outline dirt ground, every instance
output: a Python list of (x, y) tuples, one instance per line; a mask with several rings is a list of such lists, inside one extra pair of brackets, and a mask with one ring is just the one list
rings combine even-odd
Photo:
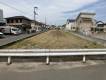
[(88, 41), (74, 35), (69, 32), (65, 32), (61, 30), (50, 30), (50, 31), (43, 33), (28, 39), (18, 42), (6, 47), (6, 48), (13, 49), (36, 49), (34, 48), (39, 49), (76, 49), (91, 48), (104, 48), (104, 47), (103, 45), (99, 45), (96, 43)]

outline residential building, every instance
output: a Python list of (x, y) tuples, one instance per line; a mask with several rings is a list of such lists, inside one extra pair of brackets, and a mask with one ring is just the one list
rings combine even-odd
[(106, 32), (106, 23), (105, 23), (101, 21), (97, 21), (96, 23), (96, 27), (93, 28), (94, 32)]
[(77, 18), (76, 21), (76, 25), (78, 32), (79, 32), (85, 35), (91, 35), (92, 31), (91, 33), (91, 28), (94, 27), (96, 27), (96, 23), (94, 17), (96, 14), (94, 13), (80, 13)]
[(26, 31), (26, 30), (31, 28), (31, 20), (28, 18), (24, 16), (12, 16), (14, 17), (10, 17), (6, 18), (7, 26), (13, 26), (19, 28), (24, 31)]
[(76, 31), (76, 21), (73, 19), (68, 19), (66, 25), (65, 30), (70, 31)]

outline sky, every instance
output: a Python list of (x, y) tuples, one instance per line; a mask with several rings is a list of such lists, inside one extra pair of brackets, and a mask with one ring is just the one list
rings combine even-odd
[(45, 22), (45, 18), (47, 23), (48, 24), (53, 24), (60, 25), (65, 24), (67, 19), (76, 19), (77, 15), (81, 12), (91, 12), (96, 13), (95, 19), (104, 21), (105, 23), (106, 21), (106, 9), (105, 11), (106, 7), (106, 0), (0, 0), (0, 9), (3, 9), (4, 17), (19, 16), (25, 16), (31, 19), (33, 19), (33, 7), (37, 6), (38, 7), (37, 11), (38, 15), (36, 17), (37, 20), (43, 22)]

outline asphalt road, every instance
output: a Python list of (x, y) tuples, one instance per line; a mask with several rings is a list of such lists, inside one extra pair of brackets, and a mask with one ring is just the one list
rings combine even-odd
[(104, 65), (93, 66), (78, 68), (63, 70), (51, 70), (43, 71), (27, 72), (11, 72), (13, 71), (9, 72), (5, 72), (7, 71), (0, 72), (0, 80), (106, 80), (106, 64), (102, 64)]
[(3, 45), (9, 44), (13, 42), (15, 42), (22, 39), (32, 36), (36, 35), (40, 33), (43, 33), (41, 32), (38, 32), (29, 34), (26, 33), (18, 35), (5, 35), (5, 38), (1, 39), (0, 40), (0, 46), (5, 46)]

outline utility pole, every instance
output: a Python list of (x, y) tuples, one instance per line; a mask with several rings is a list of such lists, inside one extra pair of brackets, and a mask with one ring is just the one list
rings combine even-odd
[(45, 28), (48, 28), (46, 26), (47, 22), (46, 21), (46, 16), (45, 19)]
[[(34, 22), (36, 27), (36, 15), (38, 15), (36, 11), (38, 8), (39, 7), (34, 7)], [(37, 29), (38, 31), (38, 26)]]

